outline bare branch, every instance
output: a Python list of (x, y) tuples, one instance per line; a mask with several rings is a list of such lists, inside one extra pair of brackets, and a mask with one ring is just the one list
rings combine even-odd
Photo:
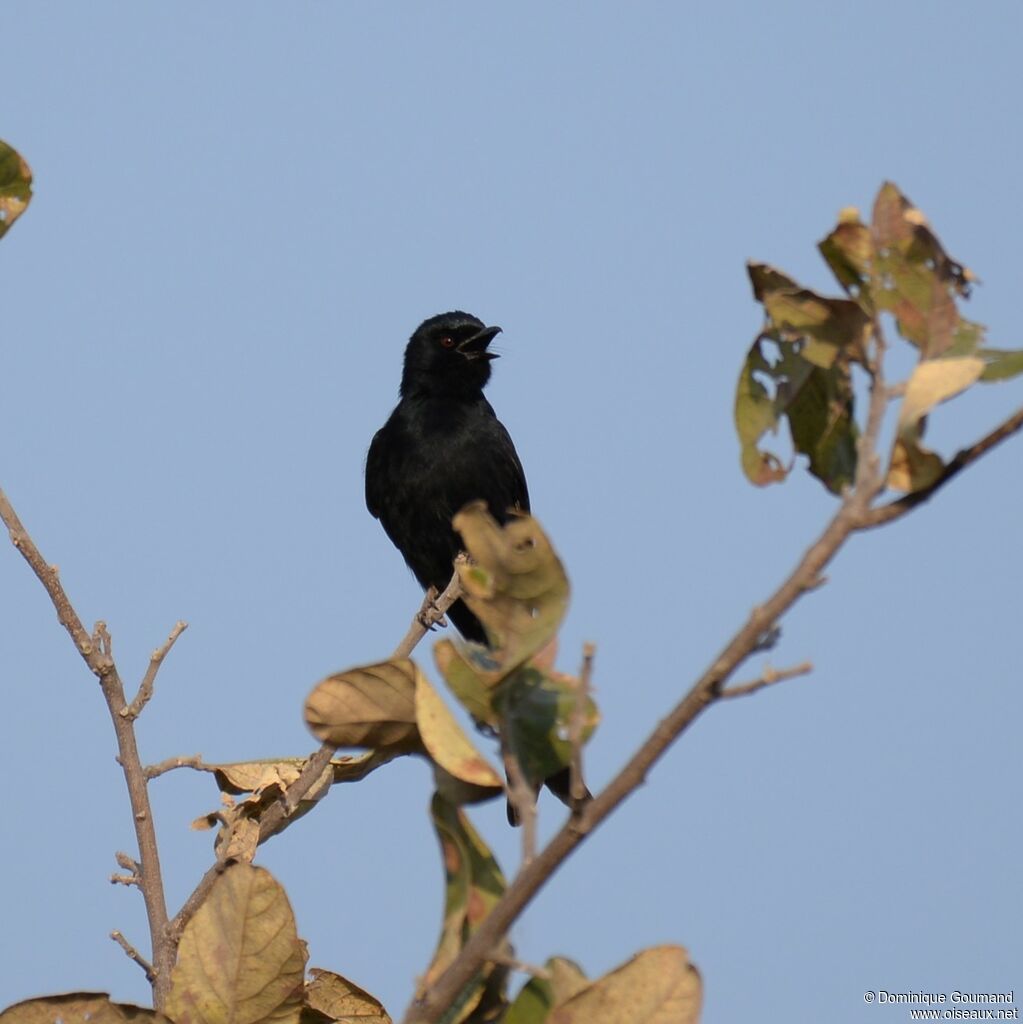
[[(276, 833), (286, 818), (291, 816), (328, 768), (337, 748), (330, 744), (324, 744), (310, 755), (301, 773), (277, 802), (264, 813), (260, 820), (260, 843)], [(410, 628), (392, 656), (396, 658), (408, 657), (421, 639), (426, 635), (430, 623), (438, 622), (462, 593), (457, 568), (444, 591), (436, 600), (425, 599)], [(219, 861), (208, 869), (173, 919), (169, 922), (167, 932), (170, 943), (175, 948), (186, 925), (202, 903), (227, 864)], [(364, 763), (362, 777), (399, 755), (380, 751)], [(153, 769), (171, 770), (176, 764), (165, 767), (166, 761)]]
[(773, 684), (808, 674), (814, 670), (811, 662), (807, 661), (788, 669), (778, 670), (767, 667), (758, 679), (721, 690), (719, 695), (722, 699), (739, 697), (748, 695)]
[(168, 638), (160, 647), (153, 651), (150, 662), (136, 695), (127, 707), (121, 710), (121, 715), (131, 720), (136, 719), (152, 696), (156, 676), (166, 656), (177, 639), (187, 627), (187, 622), (179, 621), (172, 629)]
[(132, 721), (122, 714), (127, 705), (122, 682), (112, 655), (112, 643), (105, 624), (98, 621), (92, 636), (87, 633), (60, 581), (57, 570), (46, 561), (21, 522), (5, 494), (0, 489), (0, 518), (7, 527), (13, 544), (25, 559), (47, 592), (62, 624), (88, 667), (97, 677), (113, 723), (118, 747), (117, 759), (123, 771), (131, 805), (132, 819), (139, 848), (138, 884), (145, 903), (153, 955), (154, 1003), (158, 1009), (164, 1004), (169, 987), (175, 951), (165, 936), (168, 918), (155, 830), (145, 774), (142, 767)]
[(155, 980), (155, 975), (154, 970), (151, 964), (141, 956), (137, 950), (123, 935), (120, 931), (115, 930), (110, 933), (110, 938), (114, 940), (123, 949), (127, 956), (142, 968), (146, 976), (147, 981), (153, 984)]

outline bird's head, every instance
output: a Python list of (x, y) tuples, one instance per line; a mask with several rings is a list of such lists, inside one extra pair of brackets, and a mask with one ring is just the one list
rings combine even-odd
[(487, 326), (475, 316), (461, 311), (455, 311), (438, 315), (426, 320), (416, 329), (406, 348), (401, 386), (402, 397), (417, 392), (444, 395), (471, 395), (481, 390), (490, 378), (490, 362), (499, 356), (487, 349), (501, 327)]

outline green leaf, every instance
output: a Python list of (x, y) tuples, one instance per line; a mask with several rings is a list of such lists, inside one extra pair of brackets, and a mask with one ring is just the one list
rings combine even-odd
[[(794, 449), (809, 458), (809, 469), (832, 493), (839, 493), (855, 476), (858, 431), (853, 415), (854, 404), (848, 352), (837, 348), (835, 359), (827, 369), (805, 358), (805, 342), (785, 340), (780, 332), (756, 339), (747, 356), (737, 388), (735, 419), (741, 445), (743, 469), (750, 481), (760, 486), (783, 480), (787, 474), (778, 456), (760, 449), (759, 441), (767, 430), (775, 430), (783, 416), (787, 418)], [(776, 343), (780, 356), (773, 364), (764, 356), (764, 340)], [(770, 394), (761, 379), (774, 384), (774, 395)]]
[(0, 238), (2, 238), (27, 207), (32, 197), (32, 174), (30, 168), (18, 152), (0, 140)]
[[(431, 815), (440, 844), (445, 876), (445, 906), (441, 933), (433, 960), (419, 985), (420, 993), (429, 987), (455, 959), (467, 940), (486, 917), (505, 891), (506, 882), (497, 862), (464, 813), (439, 794), (435, 794), (431, 804)], [(481, 972), (467, 992), (452, 1022), (464, 1020), (480, 1002), (494, 968), (491, 964)]]
[(553, 957), (545, 963), (548, 978), (535, 977), (522, 987), (501, 1024), (546, 1024), (551, 1011), (565, 1002), (588, 985), (589, 981), (577, 963), (564, 957)]
[(545, 1024), (553, 1005), (553, 1000), (550, 982), (541, 978), (533, 978), (522, 988), (510, 1006), (502, 1024)]
[(292, 911), (284, 890), (266, 870), (245, 864), (233, 864), (223, 872), (182, 934), (166, 1010), (176, 1024), (298, 1024), (301, 1011), (306, 957), (305, 944), (298, 938)]
[(804, 342), (804, 358), (825, 369), (832, 364), (840, 349), (849, 349), (855, 356), (862, 352), (870, 332), (870, 319), (856, 302), (847, 299), (826, 297), (800, 286), (781, 272), (768, 265), (752, 262), (747, 267), (756, 299), (762, 303), (772, 329), (786, 340)]
[[(502, 684), (496, 699), (501, 716), (501, 729), (511, 749), (517, 756), (523, 773), (530, 783), (535, 785), (571, 764), (572, 746), (568, 738), (573, 712), (576, 705), (578, 681), (573, 678), (546, 670), (531, 664), (519, 669)], [(593, 701), (587, 697), (584, 720), (583, 741), (588, 741), (599, 722), (599, 714)]]
[(744, 473), (754, 485), (763, 486), (784, 480), (788, 472), (776, 455), (759, 449), (759, 441), (766, 432), (776, 432), (780, 417), (774, 398), (755, 374), (769, 375), (772, 368), (764, 357), (759, 338), (750, 349), (741, 371), (737, 387), (734, 416), (741, 447), (741, 462)]
[(477, 722), (495, 728), (498, 723), (497, 715), (492, 705), (492, 698), (494, 687), (493, 677), (498, 664), (487, 649), (479, 645), (465, 643), (458, 645), (446, 638), (434, 644), (434, 656), (437, 667), (454, 696)]
[(1023, 372), (1023, 350), (1003, 350), (988, 348), (981, 348), (977, 353), (985, 362), (985, 367), (980, 377), (982, 382), (994, 382), (1008, 379)]
[(681, 947), (665, 945), (645, 950), (620, 967), (588, 985), (553, 1011), (548, 1017), (547, 1024), (697, 1024), (702, 1002), (702, 985), (698, 970), (690, 963), (686, 950)]
[(515, 516), (502, 527), (489, 513), (483, 501), (468, 504), (454, 516), (453, 526), (461, 535), (473, 564), (459, 566), (458, 570), (465, 595), (463, 600), (485, 626), (495, 667), (486, 677), (495, 682), (542, 649), (556, 634), (568, 604), (569, 584), (563, 567), (537, 520), (527, 515)]

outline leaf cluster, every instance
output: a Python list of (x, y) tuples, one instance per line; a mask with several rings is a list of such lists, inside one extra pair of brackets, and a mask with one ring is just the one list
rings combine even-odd
[(945, 469), (945, 460), (922, 444), (928, 414), (936, 406), (978, 382), (1004, 380), (1023, 371), (1023, 352), (985, 347), (984, 327), (961, 316), (958, 302), (969, 297), (973, 272), (948, 256), (923, 215), (892, 183), (884, 184), (876, 197), (869, 226), (851, 208), (841, 212), (837, 225), (817, 246), (846, 297), (825, 296), (802, 286), (781, 271), (762, 263), (747, 264), (754, 295), (764, 308), (766, 323), (748, 352), (736, 386), (735, 417), (743, 470), (752, 483), (764, 485), (784, 480), (790, 471), (776, 454), (760, 447), (762, 437), (787, 421), (795, 453), (808, 457), (808, 469), (831, 493), (840, 494), (852, 484), (858, 470), (860, 429), (855, 416), (854, 368), (876, 379), (885, 345), (881, 318), (893, 318), (898, 334), (918, 351), (918, 362), (909, 379), (892, 390), (903, 397), (885, 477), (888, 488), (911, 493), (933, 485)]

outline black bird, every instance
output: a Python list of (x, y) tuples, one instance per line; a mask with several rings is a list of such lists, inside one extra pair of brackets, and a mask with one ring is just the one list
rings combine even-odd
[[(512, 509), (529, 511), (529, 498), (524, 472), (509, 434), (482, 393), (497, 355), (487, 349), (501, 327), (487, 327), (476, 317), (456, 310), (425, 320), (412, 335), (405, 352), (399, 402), (385, 425), (374, 436), (366, 463), (366, 503), (371, 514), (378, 519), (424, 589), (444, 590), (453, 572), (453, 561), (463, 546), (451, 523), (452, 517), (467, 503), (482, 498), (497, 521), (506, 522)], [(486, 644), (484, 626), (460, 600), (447, 613), (465, 639)]]
[[(504, 524), (513, 510), (529, 511), (529, 498), (524, 472), (511, 438), (482, 392), (491, 375), (491, 361), (499, 357), (487, 348), (502, 328), (489, 326), (467, 312), (455, 311), (434, 316), (418, 326), (406, 347), (399, 403), (371, 443), (366, 464), (366, 503), (371, 514), (379, 520), (423, 588), (442, 590), (449, 582), (461, 543), (451, 524), (452, 517), (468, 502), (483, 499), (496, 520)], [(482, 624), (461, 600), (448, 609), (450, 618), (464, 638), (486, 645), (487, 639)], [(570, 775), (567, 768), (546, 780), (548, 787), (566, 803), (570, 802)], [(509, 803), (509, 822), (517, 824), (515, 812)]]

